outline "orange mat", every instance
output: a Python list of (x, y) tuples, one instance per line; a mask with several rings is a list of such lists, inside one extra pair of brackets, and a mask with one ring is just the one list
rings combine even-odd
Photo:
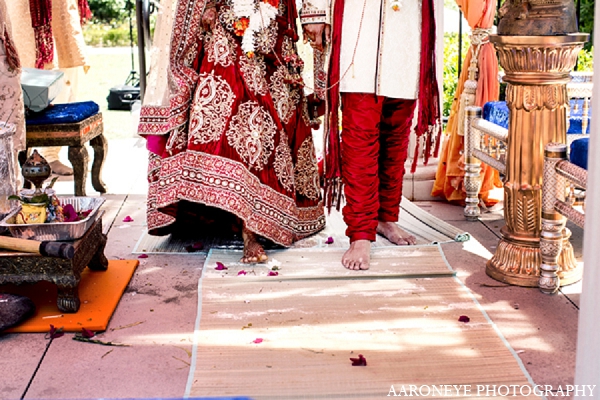
[(56, 306), (57, 290), (55, 285), (49, 282), (40, 282), (35, 284), (15, 285), (0, 285), (0, 292), (22, 295), (31, 299), (37, 307), (35, 315), (18, 325), (3, 332), (24, 333), (48, 332), (51, 324), (58, 328), (63, 327), (65, 331), (78, 332), (83, 328), (95, 331), (104, 331), (122, 295), (139, 263), (139, 260), (109, 260), (109, 265), (107, 271), (92, 271), (86, 268), (82, 273), (79, 288), (80, 308), (78, 313), (61, 313)]

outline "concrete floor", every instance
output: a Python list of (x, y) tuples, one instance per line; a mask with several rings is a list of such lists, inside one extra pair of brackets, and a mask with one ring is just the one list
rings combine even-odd
[[(197, 286), (205, 256), (198, 253), (186, 255), (153, 255), (142, 259), (105, 332), (98, 335), (100, 340), (131, 344), (131, 347), (107, 347), (71, 340), (72, 334), (54, 340), (44, 357), (47, 341), (44, 334), (0, 334), (0, 399), (28, 398), (66, 399), (83, 398), (176, 398), (184, 396), (190, 367), (194, 326), (197, 309)], [(536, 289), (506, 286), (485, 275), (485, 262), (495, 250), (503, 222), (500, 206), (482, 216), (479, 222), (466, 222), (462, 215), (462, 208), (444, 203), (427, 201), (416, 203), (434, 215), (472, 234), (473, 240), (462, 243), (446, 243), (441, 246), (448, 261), (516, 352), (536, 384), (557, 386), (573, 384), (580, 284), (571, 285), (552, 296), (544, 295)], [(106, 196), (104, 224), (109, 239), (105, 254), (110, 259), (138, 257), (130, 253), (145, 229), (145, 153), (143, 140), (134, 138), (110, 141), (108, 155), (103, 176), (109, 190)], [(582, 255), (582, 230), (570, 225), (573, 232), (572, 241), (579, 261)], [(59, 194), (72, 195), (72, 180), (63, 178), (55, 185)], [(97, 195), (88, 182), (88, 195)], [(128, 215), (135, 221), (128, 223), (121, 222)]]

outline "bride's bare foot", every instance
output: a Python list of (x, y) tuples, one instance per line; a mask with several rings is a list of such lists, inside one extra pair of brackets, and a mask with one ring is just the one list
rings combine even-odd
[(257, 237), (254, 233), (244, 228), (242, 231), (242, 235), (244, 243), (244, 255), (240, 261), (247, 264), (254, 263), (260, 263), (265, 262), (268, 258), (261, 244), (258, 242)]
[(345, 252), (342, 258), (342, 263), (345, 268), (352, 270), (364, 270), (369, 269), (370, 263), (370, 252), (371, 244), (369, 240), (356, 240), (350, 244), (350, 248)]
[(400, 228), (395, 222), (387, 222), (379, 221), (377, 228), (377, 233), (383, 236), (393, 243), (397, 245), (416, 245), (416, 239), (414, 236)]

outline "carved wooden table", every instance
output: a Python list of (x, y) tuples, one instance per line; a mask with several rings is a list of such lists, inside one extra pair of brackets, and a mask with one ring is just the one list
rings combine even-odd
[[(73, 167), (74, 183), (74, 196), (85, 196), (89, 157), (85, 144), (89, 142), (94, 152), (94, 156), (91, 174), (93, 188), (100, 193), (106, 193), (106, 188), (101, 178), (101, 174), (108, 146), (103, 133), (103, 123), (102, 114), (98, 113), (79, 122), (63, 124), (35, 125), (26, 125), (26, 148), (43, 147), (68, 146), (68, 157)], [(27, 155), (26, 151), (21, 151), (19, 155), (19, 161), (21, 165), (25, 162)], [(30, 183), (26, 182), (25, 187), (30, 187)]]
[(0, 250), (0, 284), (13, 284), (36, 283), (40, 281), (48, 281), (57, 285), (58, 293), (57, 304), (59, 311), (67, 313), (74, 313), (79, 310), (80, 304), (78, 289), (82, 272), (86, 266), (94, 271), (105, 271), (108, 266), (108, 261), (104, 254), (104, 249), (108, 238), (102, 233), (102, 221), (100, 217), (81, 238), (73, 242), (75, 250), (74, 257), (70, 260), (12, 251)]

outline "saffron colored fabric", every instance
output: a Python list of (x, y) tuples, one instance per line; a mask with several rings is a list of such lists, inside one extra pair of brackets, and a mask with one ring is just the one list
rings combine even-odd
[(399, 206), (402, 194), (402, 184), (407, 156), (410, 131), (416, 100), (391, 99), (373, 94), (357, 93), (342, 93), (342, 123), (343, 127), (342, 154), (342, 176), (346, 201), (343, 211), (343, 216), (347, 226), (346, 234), (352, 242), (358, 240), (375, 240), (378, 221), (397, 222), (399, 217)]
[[(180, 0), (174, 20), (170, 69), (177, 85), (172, 85), (171, 108), (144, 108), (139, 132), (147, 137), (150, 153), (148, 205), (147, 215), (149, 233), (157, 235), (173, 232), (179, 219), (187, 219), (191, 213), (199, 220), (212, 220), (223, 211), (242, 220), (247, 229), (278, 244), (286, 246), (323, 228), (325, 221), (319, 186), (318, 170), (307, 108), (300, 75), (302, 63), (296, 52), (296, 8), (293, 0), (270, 1), (280, 10), (272, 23), (255, 34), (255, 52), (249, 55), (243, 50), (239, 28), (232, 8), (224, 2), (217, 2), (217, 22), (210, 32), (200, 30), (200, 17), (205, 6), (200, 0)], [(166, 134), (159, 134), (167, 124), (173, 124)]]
[[(435, 180), (431, 195), (443, 197), (448, 201), (463, 204), (466, 197), (463, 181), (464, 173), (462, 155), (464, 144), (464, 138), (458, 134), (459, 125), (463, 123), (458, 117), (461, 96), (463, 92), (465, 82), (468, 78), (468, 67), (476, 49), (478, 73), (475, 105), (482, 107), (486, 102), (498, 100), (499, 92), (498, 69), (498, 63), (494, 47), (485, 37), (479, 47), (472, 44), (463, 62), (463, 66), (452, 105), (446, 131), (445, 142), (441, 153)], [(487, 29), (492, 27), (496, 8), (496, 0), (456, 0), (470, 27), (475, 31), (480, 28)], [(498, 172), (492, 168), (482, 163), (482, 184), (479, 195), (482, 200), (488, 205), (492, 205), (497, 201), (489, 197), (489, 191), (497, 187), (502, 187)]]

